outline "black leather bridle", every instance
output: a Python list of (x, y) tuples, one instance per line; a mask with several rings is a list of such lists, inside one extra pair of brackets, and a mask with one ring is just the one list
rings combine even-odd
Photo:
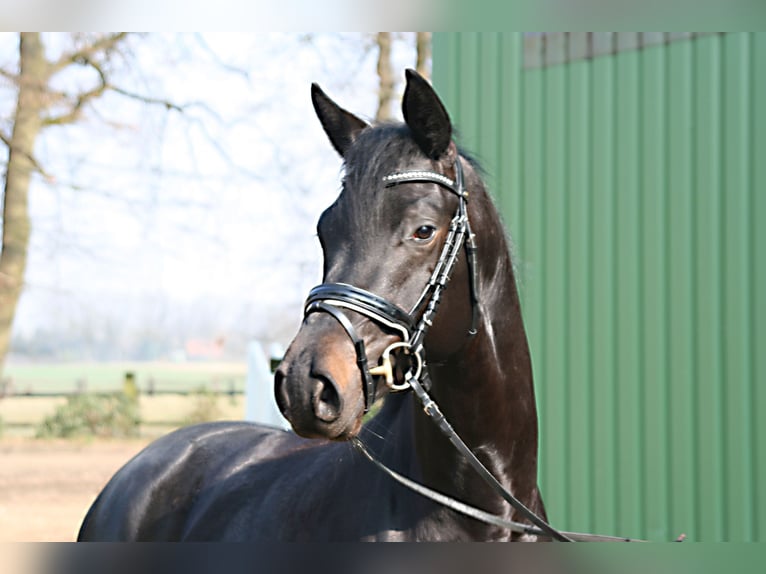
[[(414, 306), (407, 312), (384, 298), (363, 289), (343, 283), (324, 283), (313, 288), (310, 292), (305, 305), (305, 316), (318, 312), (327, 313), (337, 320), (350, 337), (355, 347), (356, 361), (361, 373), (365, 402), (365, 413), (372, 406), (376, 393), (375, 375), (383, 375), (387, 384), (392, 391), (406, 390), (411, 387), (411, 381), (425, 373), (425, 354), (423, 342), (439, 305), (442, 293), (456, 264), (461, 249), (465, 249), (469, 273), (472, 322), (469, 334), (475, 334), (478, 316), (475, 255), (476, 249), (467, 214), (467, 193), (464, 186), (461, 159), (455, 161), (455, 181), (433, 171), (406, 171), (390, 174), (383, 178), (384, 187), (388, 188), (407, 183), (428, 182), (437, 184), (458, 196), (458, 207), (451, 221), (443, 249), (431, 276)], [(401, 341), (389, 346), (383, 354), (383, 365), (369, 369), (364, 342), (343, 310), (360, 313), (385, 328), (399, 333)], [(403, 349), (411, 358), (411, 367), (404, 376), (404, 382), (396, 384), (389, 354), (396, 349)], [(425, 307), (418, 319), (416, 314)]]
[[(461, 250), (465, 249), (468, 268), (472, 321), (468, 335), (475, 335), (478, 323), (478, 302), (475, 241), (467, 215), (468, 194), (464, 186), (462, 164), (459, 156), (454, 163), (455, 181), (433, 171), (402, 171), (385, 176), (382, 181), (387, 188), (406, 183), (426, 182), (435, 183), (458, 196), (458, 208), (451, 221), (445, 243), (435, 268), (416, 303), (409, 312), (373, 293), (345, 283), (325, 283), (313, 288), (307, 298), (304, 317), (317, 312), (329, 313), (342, 326), (353, 342), (364, 388), (365, 412), (370, 409), (376, 394), (375, 376), (382, 375), (391, 391), (412, 389), (422, 404), (425, 412), (484, 481), (525, 518), (533, 525), (520, 523), (496, 516), (436, 492), (397, 473), (375, 458), (357, 437), (351, 439), (354, 446), (389, 476), (421, 495), (475, 519), (520, 533), (547, 536), (559, 541), (630, 540), (625, 538), (558, 531), (527, 507), (502, 485), (470, 449), (454, 430), (429, 394), (430, 380), (425, 358), (424, 341), (440, 303), (442, 292), (449, 280)], [(382, 354), (382, 365), (369, 369), (364, 340), (359, 335), (344, 310), (360, 313), (387, 329), (400, 332), (402, 341), (391, 344)], [(403, 383), (396, 383), (389, 353), (400, 348), (411, 357), (409, 370), (405, 373)], [(416, 314), (425, 307), (418, 319)]]

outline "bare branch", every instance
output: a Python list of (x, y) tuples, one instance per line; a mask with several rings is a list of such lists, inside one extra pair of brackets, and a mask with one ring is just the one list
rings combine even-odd
[[(17, 152), (21, 151), (22, 155), (25, 157), (31, 162), (34, 169), (36, 171), (44, 178), (48, 181), (51, 182), (55, 181), (55, 178), (50, 174), (46, 172), (37, 160), (32, 154), (16, 149)], [(0, 141), (7, 146), (10, 151), (12, 145), (11, 140), (4, 134), (0, 131)]]
[(260, 180), (264, 177), (257, 172), (240, 165), (235, 162), (221, 144), (218, 138), (211, 134), (206, 124), (198, 118), (192, 117), (187, 119), (196, 126), (207, 142), (213, 149), (218, 154), (219, 158), (232, 168), (236, 172), (247, 175), (248, 177)]
[(14, 73), (11, 72), (3, 68), (0, 68), (0, 77), (4, 78), (10, 81), (15, 84), (18, 82), (19, 78), (18, 74)]
[[(68, 124), (74, 122), (81, 116), (84, 106), (89, 102), (101, 96), (107, 91), (111, 91), (146, 104), (163, 106), (168, 110), (183, 112), (185, 107), (164, 99), (151, 97), (133, 92), (115, 85), (110, 82), (101, 64), (86, 56), (79, 62), (89, 66), (99, 75), (99, 84), (94, 88), (78, 95), (70, 110), (57, 116), (46, 118), (43, 124), (47, 126)], [(59, 96), (66, 97), (65, 93)]]
[(183, 112), (188, 105), (180, 105), (164, 99), (152, 97), (131, 92), (123, 88), (118, 87), (112, 84), (107, 84), (106, 88), (119, 94), (146, 104), (157, 105), (164, 106), (167, 110), (171, 110), (179, 112)]
[[(44, 126), (69, 124), (78, 120), (81, 116), (84, 108), (91, 101), (100, 97), (108, 90), (121, 91), (110, 85), (102, 63), (95, 60), (99, 55), (108, 58), (110, 53), (127, 37), (128, 33), (122, 32), (104, 36), (79, 49), (65, 54), (49, 66), (49, 75), (53, 75), (71, 65), (81, 65), (90, 67), (98, 74), (99, 82), (97, 86), (76, 96), (69, 110), (56, 116), (49, 116), (42, 121)], [(67, 99), (67, 94), (52, 94)]]
[(110, 34), (98, 39), (92, 43), (79, 49), (64, 55), (51, 65), (51, 72), (55, 73), (63, 69), (72, 64), (91, 63), (93, 55), (103, 52), (108, 52), (113, 49), (128, 36), (128, 32), (119, 32), (121, 33)]
[(196, 33), (194, 36), (197, 42), (203, 49), (213, 60), (217, 66), (227, 71), (238, 75), (249, 81), (250, 79), (250, 74), (248, 70), (234, 66), (223, 61), (213, 49), (208, 45), (201, 33)]
[(100, 64), (96, 63), (91, 58), (83, 61), (94, 69), (97, 73), (99, 77), (99, 84), (94, 88), (78, 95), (70, 110), (57, 116), (49, 117), (43, 119), (43, 126), (70, 124), (80, 118), (84, 107), (88, 102), (103, 95), (109, 86), (105, 73)]

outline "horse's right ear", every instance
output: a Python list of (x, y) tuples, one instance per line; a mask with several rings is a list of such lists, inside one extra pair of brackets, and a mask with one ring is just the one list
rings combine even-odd
[(333, 100), (328, 97), (316, 83), (312, 83), (311, 89), (312, 101), (315, 111), (331, 143), (341, 157), (345, 157), (346, 152), (361, 131), (368, 126), (366, 122), (337, 105)]
[(402, 109), (405, 122), (410, 128), (413, 137), (420, 148), (429, 158), (435, 160), (448, 157), (444, 154), (454, 155), (449, 160), (453, 162), (456, 151), (454, 144), (451, 144), (452, 130), (451, 120), (442, 102), (427, 80), (414, 70), (408, 68), (405, 73), (407, 82), (402, 102)]

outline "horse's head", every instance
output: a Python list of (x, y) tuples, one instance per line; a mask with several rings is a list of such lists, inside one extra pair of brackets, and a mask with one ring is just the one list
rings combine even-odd
[[(447, 112), (430, 85), (413, 71), (408, 71), (402, 107), (406, 124), (372, 126), (338, 106), (317, 85), (312, 85), (312, 99), (317, 115), (334, 148), (344, 159), (345, 173), (340, 197), (321, 215), (317, 229), (324, 256), (323, 284), (310, 293), (303, 323), (275, 375), (275, 397), (282, 412), (300, 435), (344, 440), (359, 432), (363, 413), (372, 402), (386, 392), (382, 370), (374, 368), (391, 344), (407, 339), (430, 301), (423, 293), (443, 255), (452, 220), (466, 204), (450, 183), (458, 178), (458, 151), (452, 140), (452, 126)], [(467, 266), (462, 255), (455, 266), (449, 289), (444, 292), (434, 326), (427, 338), (429, 357), (449, 354), (462, 345), (472, 320)], [(399, 371), (416, 367), (400, 356)], [(464, 169), (473, 176), (472, 168), (463, 161)], [(428, 174), (419, 179), (413, 172)]]

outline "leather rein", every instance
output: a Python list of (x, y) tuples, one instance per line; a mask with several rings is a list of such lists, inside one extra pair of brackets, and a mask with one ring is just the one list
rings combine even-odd
[[(453, 499), (417, 483), (395, 472), (373, 456), (358, 438), (353, 438), (352, 443), (361, 453), (387, 474), (405, 486), (426, 497), (472, 518), (519, 533), (546, 536), (558, 541), (631, 541), (631, 539), (559, 531), (551, 526), (508, 491), (475, 455), (454, 430), (428, 393), (431, 383), (425, 357), (424, 340), (439, 306), (442, 293), (456, 264), (460, 251), (464, 249), (468, 266), (472, 321), (469, 336), (476, 333), (478, 318), (478, 304), (475, 237), (471, 230), (467, 214), (468, 193), (464, 187), (462, 163), (459, 156), (454, 163), (455, 181), (433, 171), (403, 171), (384, 176), (383, 183), (386, 188), (408, 183), (434, 183), (458, 196), (458, 207), (451, 221), (445, 243), (436, 265), (419, 298), (409, 313), (378, 295), (345, 283), (324, 283), (311, 289), (306, 302), (304, 316), (322, 311), (333, 317), (348, 334), (354, 345), (357, 365), (361, 373), (365, 402), (365, 413), (372, 406), (376, 393), (375, 376), (382, 376), (391, 391), (412, 390), (421, 402), (425, 412), (486, 483), (533, 525), (508, 520)], [(343, 310), (354, 311), (390, 330), (397, 331), (403, 340), (394, 343), (383, 351), (381, 366), (369, 368), (364, 342)], [(410, 357), (410, 364), (402, 383), (396, 383), (390, 354), (399, 348)], [(420, 318), (416, 320), (417, 312), (425, 306)]]

